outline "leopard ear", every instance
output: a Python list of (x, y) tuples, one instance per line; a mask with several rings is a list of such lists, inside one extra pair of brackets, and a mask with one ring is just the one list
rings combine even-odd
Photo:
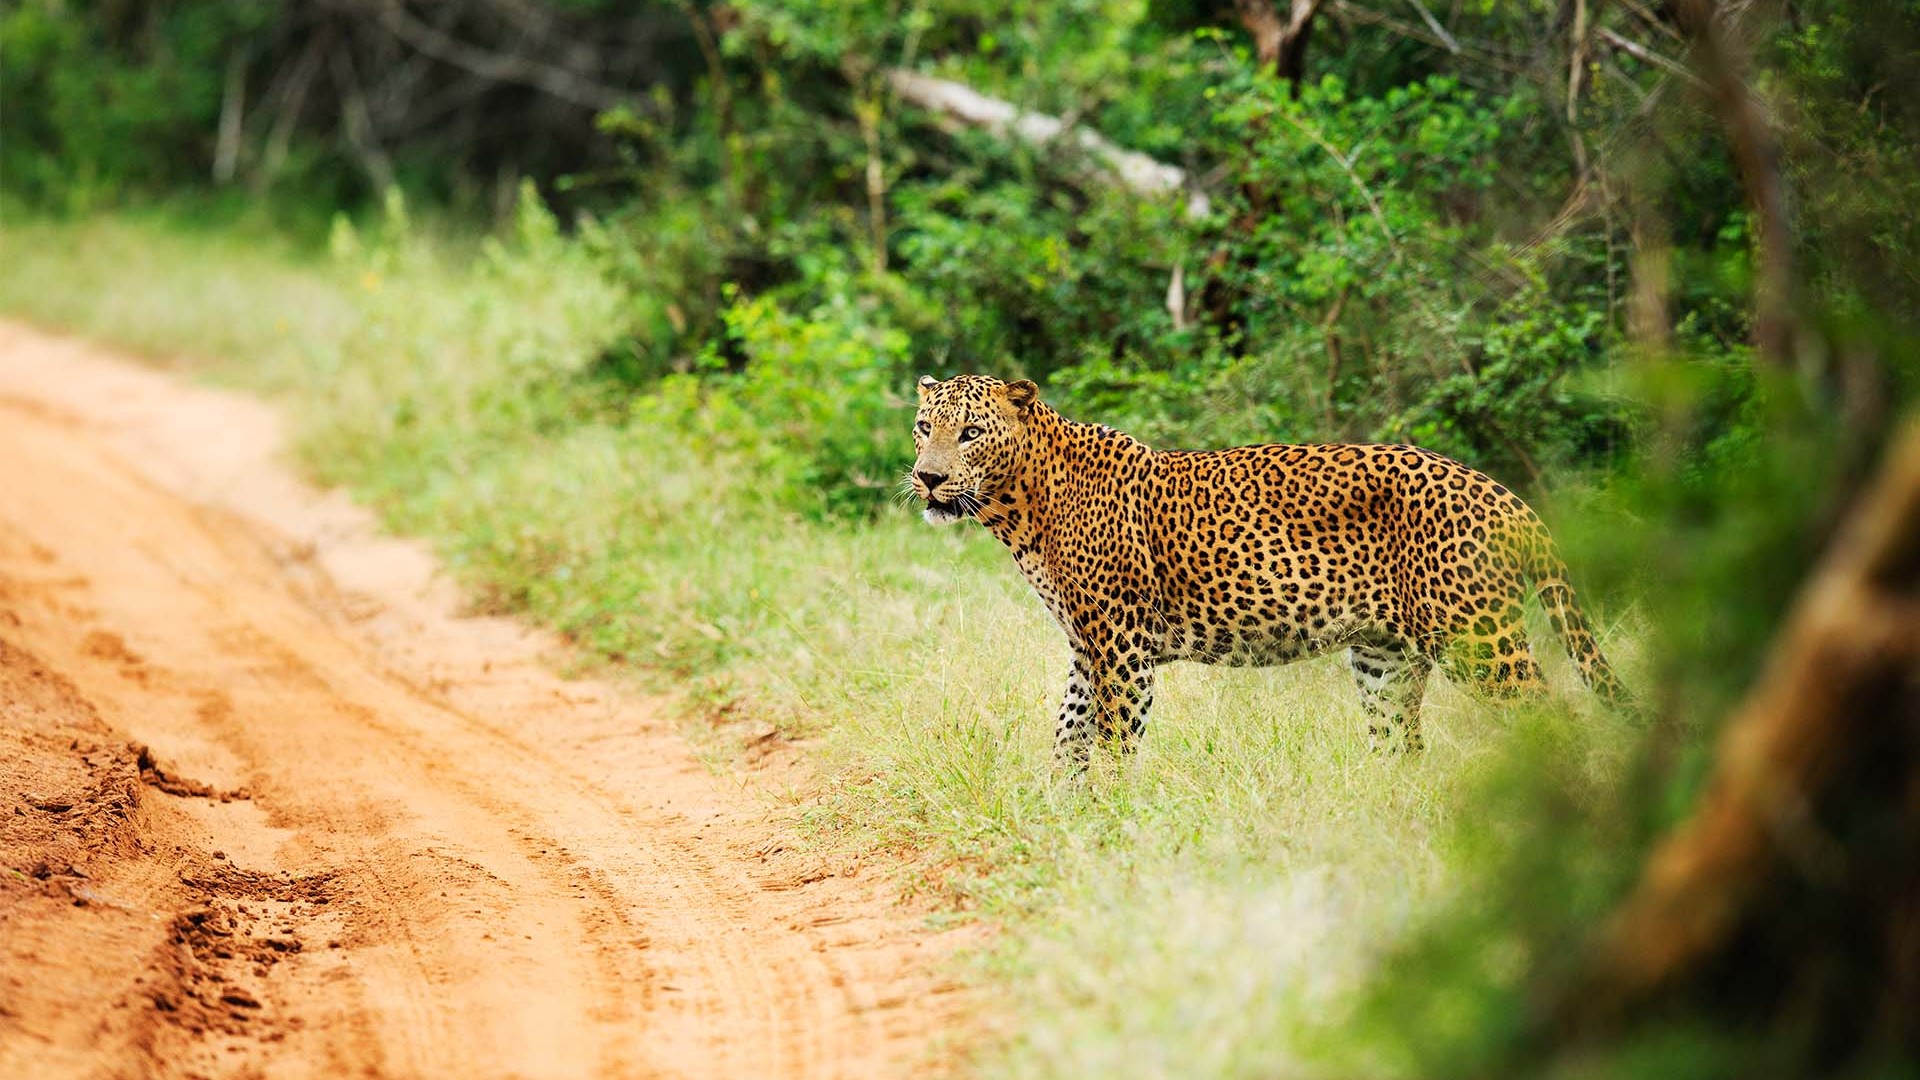
[(924, 400), (932, 389), (938, 384), (938, 380), (930, 375), (923, 375), (919, 380), (917, 386), (917, 391), (920, 398)]
[(1037, 400), (1038, 388), (1034, 381), (1022, 379), (1006, 384), (1006, 394), (1008, 401), (1018, 409), (1024, 411)]

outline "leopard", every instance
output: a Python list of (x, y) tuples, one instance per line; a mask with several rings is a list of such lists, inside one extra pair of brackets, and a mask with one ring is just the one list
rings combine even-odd
[(963, 374), (918, 380), (914, 462), (905, 484), (932, 525), (974, 520), (1002, 544), (1067, 639), (1072, 658), (1053, 736), (1056, 762), (1085, 770), (1096, 742), (1130, 753), (1142, 739), (1153, 702), (1156, 668), (1175, 662), (1271, 667), (1343, 650), (1374, 744), (1396, 751), (1421, 750), (1420, 711), (1433, 670), (1495, 700), (1541, 695), (1546, 687), (1524, 624), (1525, 601), (1535, 596), (1587, 688), (1608, 704), (1625, 705), (1629, 696), (1600, 649), (1543, 520), (1515, 492), (1459, 461), (1410, 444), (1255, 444), (1220, 450), (1160, 450), (1104, 424), (1071, 421), (1040, 399), (1036, 382)]

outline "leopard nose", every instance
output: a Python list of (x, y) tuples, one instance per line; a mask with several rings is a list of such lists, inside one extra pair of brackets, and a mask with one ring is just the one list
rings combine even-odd
[(923, 483), (930, 494), (948, 479), (948, 475), (922, 471), (916, 474), (918, 478)]

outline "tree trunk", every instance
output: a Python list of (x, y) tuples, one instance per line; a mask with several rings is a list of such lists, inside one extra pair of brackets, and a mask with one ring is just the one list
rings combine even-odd
[(1674, 7), (1676, 19), (1691, 42), (1696, 64), (1726, 132), (1753, 216), (1756, 239), (1754, 343), (1761, 356), (1785, 369), (1793, 366), (1796, 334), (1792, 290), (1792, 241), (1778, 146), (1769, 118), (1745, 76), (1742, 52), (1726, 27), (1714, 0), (1681, 0)]
[(1288, 18), (1282, 19), (1272, 0), (1235, 0), (1234, 6), (1240, 22), (1254, 38), (1257, 58), (1261, 65), (1273, 69), (1274, 75), (1297, 84), (1305, 74), (1305, 55), (1314, 20), (1324, 0), (1290, 0)]
[(1819, 1065), (1838, 1066), (1857, 1054), (1920, 1052), (1920, 424), (1910, 424), (1888, 451), (1879, 478), (1866, 490), (1790, 614), (1763, 675), (1725, 729), (1708, 789), (1692, 816), (1653, 852), (1636, 890), (1605, 927), (1586, 979), (1558, 1011), (1567, 1027), (1583, 1038), (1601, 1037), (1635, 1020), (1683, 1012), (1737, 1029), (1808, 1032)]

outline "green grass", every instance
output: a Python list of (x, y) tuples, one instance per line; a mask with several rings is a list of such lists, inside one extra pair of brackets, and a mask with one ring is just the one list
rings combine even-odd
[(348, 283), (333, 275), (315, 273), (315, 255), (273, 232), (255, 229), (240, 235), (183, 229), (161, 214), (52, 221), (0, 207), (0, 309), (49, 326), (119, 344), (170, 365), (181, 364), (203, 372), (243, 371), (249, 384), (279, 386), (323, 357), (337, 354), (344, 334), (357, 318), (357, 302)]
[[(964, 962), (986, 988), (991, 1033), (970, 1067), (985, 1076), (1140, 1077), (1347, 1075), (1324, 1044), (1352, 1013), (1368, 971), (1431, 912), (1458, 904), (1475, 835), (1505, 824), (1475, 820), (1477, 792), (1525, 740), (1601, 783), (1619, 774), (1634, 735), (1575, 691), (1564, 661), (1549, 670), (1571, 707), (1511, 711), (1486, 706), (1436, 681), (1426, 715), (1430, 752), (1413, 758), (1374, 752), (1343, 667), (1335, 659), (1264, 671), (1167, 668), (1144, 749), (1128, 762), (1099, 758), (1085, 782), (1058, 777), (1049, 765), (1052, 712), (1066, 668), (1065, 643), (998, 547), (974, 527), (932, 530), (898, 509), (860, 526), (822, 524), (786, 512), (758, 495), (752, 472), (682, 434), (649, 424), (591, 362), (640, 312), (537, 220), (511, 244), (449, 254), (396, 225), (335, 235), (337, 259), (273, 242), (124, 217), (55, 223), (11, 216), (0, 236), (0, 309), (163, 357), (191, 357), (194, 371), (273, 396), (296, 418), (307, 467), (375, 506), (394, 529), (432, 538), (455, 571), (489, 603), (555, 625), (598, 654), (687, 688), (690, 712), (722, 703), (805, 742), (826, 783), (790, 806), (820, 844), (905, 854), (909, 886), (931, 891), (954, 917), (987, 916), (1004, 931)], [(1629, 674), (1639, 665), (1626, 639), (1605, 642)]]

